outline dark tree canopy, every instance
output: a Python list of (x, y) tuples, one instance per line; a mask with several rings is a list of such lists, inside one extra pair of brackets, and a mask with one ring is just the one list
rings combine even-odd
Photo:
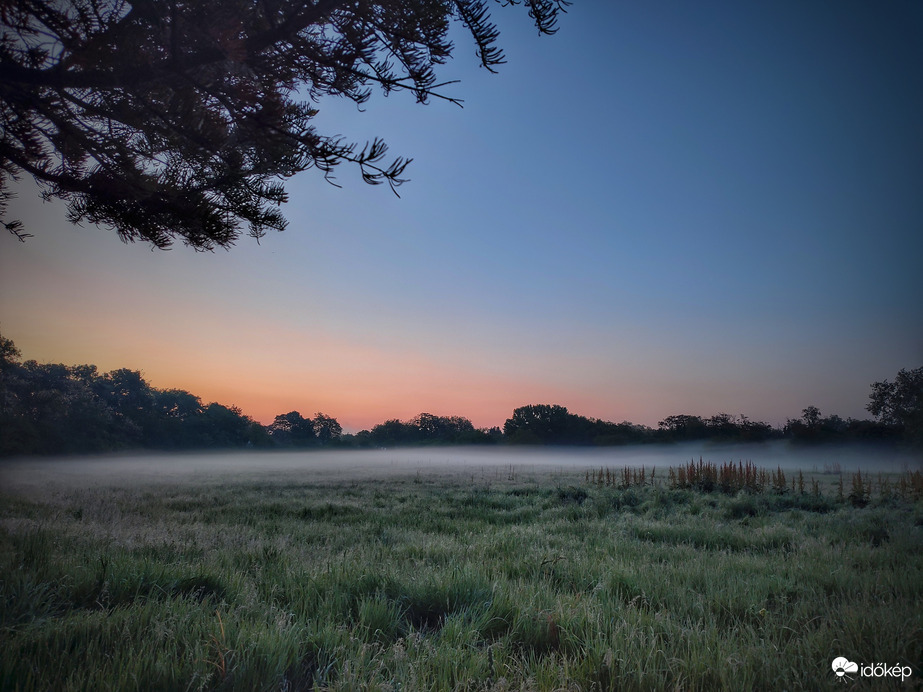
[(824, 417), (814, 405), (804, 408), (801, 419), (789, 419), (782, 431), (744, 416), (719, 413), (707, 418), (686, 414), (667, 416), (656, 430), (627, 422), (617, 423), (570, 413), (563, 405), (543, 404), (518, 407), (501, 428), (475, 428), (469, 418), (422, 413), (407, 421), (393, 419), (354, 434), (345, 433), (336, 418), (319, 412), (311, 419), (294, 410), (277, 416), (267, 427), (244, 415), (240, 408), (214, 403), (204, 404), (199, 396), (181, 389), (158, 389), (147, 382), (140, 371), (124, 368), (101, 374), (95, 365), (40, 364), (34, 360), (22, 361), (20, 352), (12, 341), (0, 335), (0, 455), (83, 453), (129, 449), (281, 448), (288, 449), (487, 444), (593, 445), (598, 446), (701, 440), (750, 442), (786, 436), (792, 443), (895, 442), (901, 438), (923, 444), (923, 368), (899, 372), (894, 382), (875, 382), (869, 408), (880, 421), (844, 419), (835, 414)]
[(375, 426), (367, 433), (368, 441), (375, 446), (388, 447), (412, 445), (490, 443), (497, 441), (490, 430), (476, 430), (469, 419), (457, 416), (440, 416), (428, 413), (422, 413), (406, 422), (395, 419), (389, 420)]
[(13, 341), (0, 336), (0, 455), (83, 453), (135, 448), (163, 449), (242, 448), (271, 444), (265, 429), (236, 408), (214, 403), (204, 406), (199, 397), (181, 389), (162, 390), (151, 386), (138, 371), (123, 368), (102, 374), (94, 365), (40, 364), (33, 360), (22, 362)]
[(658, 423), (658, 427), (670, 439), (682, 440), (701, 439), (707, 436), (708, 428), (706, 423), (701, 417), (687, 414), (670, 415)]
[[(447, 33), (453, 21), (464, 25), (472, 37), (480, 63), (489, 70), (504, 61), (487, 0), (207, 0), (34, 0), (0, 3), (0, 220), (9, 201), (11, 180), (28, 173), (40, 184), (44, 197), (64, 200), (71, 222), (86, 221), (114, 229), (126, 241), (142, 240), (167, 249), (176, 238), (201, 251), (232, 245), (244, 228), (256, 239), (287, 224), (278, 207), (287, 199), (281, 180), (312, 167), (329, 177), (342, 161), (357, 165), (366, 183), (399, 186), (409, 159), (386, 160), (386, 144), (377, 139), (363, 146), (317, 132), (311, 124), (320, 98), (335, 95), (363, 104), (377, 85), (386, 93), (407, 89), (422, 103), (441, 95), (435, 70), (454, 50)], [(552, 33), (566, 0), (494, 0), (501, 5), (524, 4), (540, 33)], [(19, 220), (1, 221), (22, 240), (29, 235)]]
[(872, 391), (867, 409), (883, 423), (891, 425), (899, 425), (904, 429), (906, 438), (918, 444), (923, 444), (923, 366), (912, 370), (901, 369), (893, 381), (886, 380), (872, 384)]

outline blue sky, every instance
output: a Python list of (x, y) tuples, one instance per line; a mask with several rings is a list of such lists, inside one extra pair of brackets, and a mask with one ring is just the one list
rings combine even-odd
[(256, 243), (244, 237), (232, 251), (201, 255), (179, 246), (167, 253), (121, 244), (111, 231), (68, 227), (58, 207), (35, 203), (27, 182), (15, 207), (36, 236), (23, 246), (6, 237), (0, 256), (0, 327), (30, 358), (141, 369), (155, 386), (184, 388), (266, 420), (291, 409), (332, 414), (351, 430), (422, 412), (468, 416), (478, 425), (500, 425), (516, 405), (558, 402), (583, 415), (655, 425), (668, 414), (730, 412), (779, 423), (812, 403), (826, 413), (863, 417), (870, 384), (923, 363), (923, 6), (914, 2), (649, 3), (638, 5), (577, 1), (552, 37), (538, 37), (521, 8), (494, 10), (508, 62), (494, 76), (477, 67), (472, 43), (456, 30), (456, 55), (440, 74), (464, 108), (436, 100), (424, 108), (406, 94), (374, 97), (361, 113), (349, 102), (321, 102), (318, 130), (362, 141), (381, 135), (395, 154), (414, 158), (399, 200), (386, 187), (370, 188), (344, 165), (333, 188), (312, 170), (287, 181), (289, 230)]

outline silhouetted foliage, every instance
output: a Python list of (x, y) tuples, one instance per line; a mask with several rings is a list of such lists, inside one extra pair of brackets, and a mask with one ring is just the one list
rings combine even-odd
[(205, 436), (203, 435), (204, 409), (200, 398), (183, 390), (174, 389), (152, 391), (153, 404), (149, 421), (145, 427), (145, 446), (157, 448), (190, 448), (205, 446)]
[(803, 410), (801, 419), (789, 419), (783, 428), (783, 434), (795, 443), (806, 444), (814, 444), (840, 442), (873, 441), (881, 442), (885, 441), (892, 442), (900, 439), (902, 430), (900, 426), (884, 424), (866, 420), (844, 419), (835, 414), (824, 417), (816, 406), (808, 406)]
[(297, 411), (279, 415), (266, 427), (244, 415), (239, 408), (215, 403), (204, 404), (198, 396), (184, 390), (152, 388), (140, 371), (123, 368), (100, 374), (95, 365), (40, 364), (33, 360), (23, 361), (14, 343), (0, 335), (0, 455), (80, 453), (135, 448), (166, 449), (239, 448), (247, 447), (301, 449), (328, 447), (383, 447), (479, 444), (612, 445), (699, 440), (723, 442), (753, 442), (784, 436), (796, 443), (893, 441), (919, 433), (922, 369), (900, 372), (894, 383), (874, 383), (870, 409), (881, 419), (877, 421), (846, 419), (836, 415), (823, 416), (816, 406), (807, 406), (799, 419), (789, 419), (781, 432), (767, 424), (722, 412), (707, 418), (686, 414), (667, 416), (656, 430), (627, 422), (617, 423), (572, 414), (564, 406), (543, 404), (518, 407), (501, 428), (476, 429), (468, 418), (422, 413), (408, 421), (392, 419), (355, 434), (345, 434), (337, 419), (319, 412), (307, 419)]
[(708, 428), (705, 421), (698, 416), (685, 414), (670, 415), (658, 423), (658, 427), (661, 432), (660, 438), (671, 441), (680, 441), (704, 439), (708, 436)]
[(383, 447), (390, 447), (415, 443), (414, 436), (415, 432), (410, 425), (406, 424), (397, 419), (390, 419), (373, 427), (368, 433), (368, 442), (372, 445)]
[(0, 386), (0, 452), (6, 455), (20, 453), (71, 453), (118, 448), (139, 438), (140, 429), (133, 423), (120, 418), (95, 392), (99, 377), (92, 366), (70, 367), (58, 364), (40, 364), (33, 360), (20, 363), (18, 351), (8, 339), (5, 344), (1, 367)]
[(342, 427), (335, 418), (326, 415), (322, 413), (318, 412), (312, 422), (315, 437), (319, 444), (328, 444), (337, 440), (342, 436)]
[(685, 414), (669, 416), (659, 423), (655, 438), (661, 441), (686, 441), (706, 439), (729, 442), (755, 442), (768, 440), (778, 436), (778, 432), (768, 423), (750, 420), (747, 416), (742, 415), (736, 416), (725, 413), (719, 413), (707, 418)]
[(395, 419), (389, 420), (373, 427), (371, 431), (365, 431), (355, 436), (356, 444), (362, 446), (367, 445), (381, 447), (410, 446), (432, 444), (488, 444), (496, 442), (496, 432), (476, 429), (469, 419), (455, 416), (445, 417), (427, 413), (421, 413), (417, 417), (405, 422)]
[(914, 444), (923, 445), (923, 367), (910, 370), (900, 369), (893, 382), (886, 380), (871, 384), (872, 391), (867, 409), (883, 424), (900, 427), (906, 439)]
[(807, 443), (828, 441), (835, 431), (830, 427), (826, 425), (826, 419), (822, 419), (819, 409), (812, 405), (803, 409), (801, 419), (788, 419), (783, 429), (785, 435), (797, 442)]
[(652, 441), (652, 430), (646, 426), (634, 424), (626, 421), (616, 423), (595, 419), (588, 419), (591, 424), (593, 445), (606, 446), (643, 443)]
[(903, 431), (900, 426), (890, 425), (879, 422), (868, 420), (860, 420), (849, 418), (846, 422), (844, 434), (847, 440), (874, 442), (899, 440), (902, 435)]
[(780, 432), (767, 423), (760, 421), (752, 421), (746, 416), (740, 415), (736, 423), (737, 431), (737, 439), (742, 442), (755, 442), (768, 440), (779, 436)]
[(235, 408), (214, 403), (204, 406), (198, 396), (179, 389), (160, 390), (149, 386), (139, 371), (120, 369), (101, 375), (93, 365), (40, 364), (33, 360), (20, 362), (20, 353), (13, 342), (0, 336), (0, 455), (82, 453), (143, 447), (155, 449), (183, 449), (213, 447), (241, 447), (264, 444), (267, 439), (264, 429)]
[(269, 434), (274, 443), (279, 446), (304, 447), (315, 445), (316, 437), (312, 420), (306, 419), (296, 410), (288, 413), (277, 415), (268, 428)]
[(623, 444), (647, 441), (650, 437), (651, 429), (626, 422), (617, 424), (597, 419), (585, 417), (570, 413), (567, 408), (560, 405), (539, 404), (520, 407), (514, 410), (512, 415), (504, 424), (503, 431), (505, 441), (514, 444), (554, 444), (599, 445)]
[(671, 415), (660, 422), (657, 430), (628, 422), (616, 423), (576, 415), (559, 405), (531, 405), (516, 409), (504, 425), (504, 441), (515, 444), (571, 444), (600, 446), (660, 442), (677, 442), (710, 439), (721, 441), (762, 441), (778, 436), (779, 432), (767, 423), (752, 421), (745, 416), (736, 417), (721, 413), (707, 419), (687, 414)]
[(816, 428), (820, 425), (821, 417), (820, 410), (815, 406), (811, 405), (802, 410), (802, 418), (806, 426), (810, 428)]
[(263, 427), (250, 419), (242, 413), (241, 409), (235, 406), (226, 406), (213, 402), (206, 406), (202, 414), (206, 433), (205, 446), (212, 447), (229, 447), (268, 446), (271, 442)]
[[(406, 89), (421, 103), (440, 96), (435, 69), (449, 58), (454, 47), (447, 36), (453, 22), (460, 22), (473, 38), (481, 65), (491, 70), (504, 61), (486, 0), (379, 0), (375, 2), (276, 0), (35, 0), (2, 4), (0, 8), (0, 124), (0, 218), (10, 197), (9, 181), (25, 173), (40, 183), (45, 197), (64, 200), (71, 221), (87, 221), (115, 229), (124, 241), (144, 240), (165, 249), (177, 238), (196, 249), (209, 250), (234, 244), (244, 224), (252, 238), (286, 227), (278, 206), (287, 199), (281, 180), (313, 166), (329, 178), (340, 162), (356, 164), (366, 183), (399, 186), (409, 159), (385, 160), (387, 146), (378, 138), (362, 147), (316, 131), (311, 123), (323, 96), (341, 97), (363, 105), (376, 85), (385, 93)], [(530, 16), (542, 34), (552, 33), (565, 0), (526, 0)], [(18, 220), (3, 224), (22, 241), (29, 235)], [(499, 5), (518, 5), (520, 0), (497, 0)]]
[(520, 407), (514, 410), (511, 417), (505, 421), (503, 428), (506, 441), (517, 444), (565, 444), (577, 437), (576, 430), (579, 424), (575, 415), (569, 413), (565, 406), (540, 404)]

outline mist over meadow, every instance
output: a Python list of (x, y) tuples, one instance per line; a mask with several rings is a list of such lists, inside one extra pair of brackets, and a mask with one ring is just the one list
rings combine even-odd
[(847, 472), (893, 473), (923, 469), (923, 457), (917, 450), (896, 448), (892, 445), (828, 445), (806, 448), (778, 440), (759, 444), (692, 443), (601, 448), (559, 447), (447, 447), (347, 450), (276, 451), (231, 451), (160, 453), (143, 452), (72, 457), (19, 458), (0, 461), (0, 486), (8, 490), (35, 492), (83, 487), (241, 482), (298, 483), (364, 481), (414, 475), (484, 478), (498, 477), (505, 472), (570, 473), (606, 468), (619, 469), (626, 467), (663, 470), (701, 459), (715, 464), (749, 462), (760, 468), (827, 474)]

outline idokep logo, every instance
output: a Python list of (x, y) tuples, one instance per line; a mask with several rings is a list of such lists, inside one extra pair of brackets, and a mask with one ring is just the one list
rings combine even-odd
[(852, 676), (857, 673), (862, 677), (880, 678), (889, 677), (899, 678), (902, 682), (912, 675), (912, 667), (898, 664), (892, 665), (882, 663), (864, 664), (860, 665), (843, 657), (837, 657), (832, 662), (831, 667), (838, 679), (844, 682), (852, 680)]
[(850, 661), (844, 657), (836, 657), (832, 663), (832, 668), (837, 677), (845, 681), (852, 678), (848, 674), (858, 672), (859, 666), (855, 663)]

